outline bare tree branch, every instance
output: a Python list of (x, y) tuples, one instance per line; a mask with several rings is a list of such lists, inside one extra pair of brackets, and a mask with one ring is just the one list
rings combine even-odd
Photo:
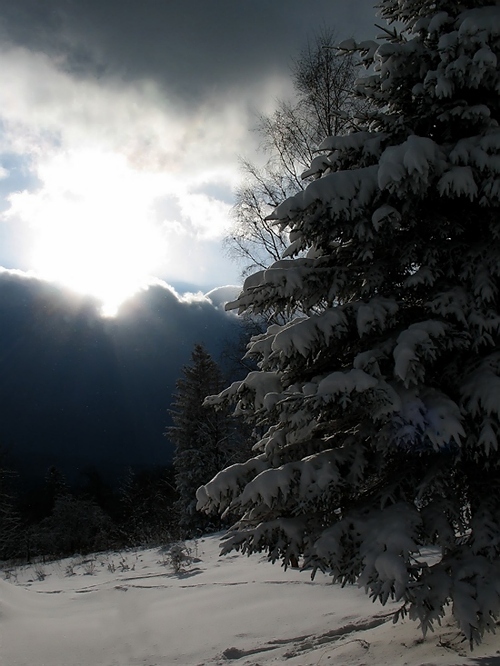
[(293, 101), (280, 100), (274, 113), (269, 116), (263, 115), (259, 117), (256, 129), (261, 138), (261, 148), (268, 158), (262, 169), (247, 160), (240, 160), (244, 179), (236, 194), (236, 201), (233, 211), (233, 224), (225, 241), (228, 254), (243, 265), (242, 276), (246, 275), (257, 269), (266, 268), (271, 263), (280, 259), (289, 242), (287, 232), (268, 222), (266, 218), (279, 203), (306, 185), (300, 176), (309, 166), (318, 146), (327, 136), (342, 134), (352, 128), (353, 118), (363, 112), (363, 101), (353, 93), (357, 66), (353, 56), (340, 55), (336, 48), (336, 37), (334, 31), (325, 28), (310, 41), (292, 65), (292, 75), (295, 97)]

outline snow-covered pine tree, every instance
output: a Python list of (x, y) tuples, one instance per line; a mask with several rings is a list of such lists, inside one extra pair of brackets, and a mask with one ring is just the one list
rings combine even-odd
[(196, 344), (191, 357), (191, 363), (183, 368), (183, 377), (177, 381), (177, 390), (173, 398), (172, 407), (169, 411), (172, 417), (173, 425), (167, 429), (165, 434), (175, 447), (174, 457), (175, 483), (179, 497), (175, 504), (179, 517), (179, 525), (184, 536), (192, 536), (211, 525), (219, 523), (196, 510), (196, 491), (199, 486), (206, 482), (231, 459), (231, 434), (232, 424), (227, 410), (219, 411), (203, 405), (205, 398), (209, 395), (221, 390), (224, 385), (221, 369), (201, 344)]
[[(237, 402), (237, 412), (255, 415), (266, 430), (251, 460), (224, 470), (197, 492), (200, 509), (236, 512), (242, 517), (229, 533), (223, 550), (267, 551), (271, 560), (303, 556), (304, 566), (328, 570), (339, 583), (358, 582), (376, 600), (401, 599), (401, 613), (419, 620), (424, 632), (442, 617), (448, 603), (464, 635), (472, 642), (493, 628), (500, 611), (500, 348), (499, 287), (500, 283), (500, 4), (481, 0), (381, 0), (379, 12), (395, 29), (380, 42), (342, 43), (344, 51), (358, 50), (368, 64), (357, 89), (376, 105), (369, 120), (348, 136), (326, 138), (308, 173), (318, 177), (307, 188), (278, 206), (271, 218), (290, 229), (291, 244), (280, 261), (248, 278), (239, 299), (230, 306), (244, 312), (282, 311), (296, 316), (284, 326), (274, 325), (250, 342), (248, 354), (259, 361), (259, 369), (210, 400), (214, 403)], [(426, 558), (424, 546), (436, 545), (435, 558)]]

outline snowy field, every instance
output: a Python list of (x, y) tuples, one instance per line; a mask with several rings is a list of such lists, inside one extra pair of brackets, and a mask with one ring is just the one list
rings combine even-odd
[(183, 573), (175, 574), (158, 549), (99, 554), (85, 558), (71, 558), (44, 565), (31, 565), (9, 571), (3, 570), (0, 579), (0, 665), (5, 666), (135, 666), (208, 665), (262, 666), (281, 664), (292, 666), (359, 666), (363, 665), (420, 666), (500, 666), (500, 635), (487, 635), (482, 645), (470, 653), (452, 623), (446, 622), (424, 641), (415, 623), (406, 621), (394, 626), (390, 616), (391, 607), (374, 606), (360, 589), (334, 587), (326, 576), (319, 575), (312, 583), (308, 574), (271, 565), (263, 557), (231, 555), (219, 558), (219, 536), (211, 536), (189, 543), (194, 559)]

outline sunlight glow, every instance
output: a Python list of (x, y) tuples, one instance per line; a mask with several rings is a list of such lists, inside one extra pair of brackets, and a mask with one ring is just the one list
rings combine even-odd
[(152, 274), (165, 259), (166, 240), (153, 213), (154, 200), (161, 194), (162, 182), (159, 174), (133, 170), (123, 156), (90, 150), (56, 156), (49, 161), (39, 170), (44, 189), (34, 193), (21, 192), (10, 199), (13, 209), (31, 222), (33, 235), (30, 262), (33, 268), (41, 277), (59, 282), (75, 290), (95, 296), (102, 302), (102, 313), (110, 317), (115, 314), (121, 302), (144, 285)]

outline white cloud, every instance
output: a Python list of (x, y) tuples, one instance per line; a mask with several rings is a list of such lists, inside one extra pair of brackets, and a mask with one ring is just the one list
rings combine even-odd
[(181, 211), (184, 217), (190, 220), (199, 237), (210, 239), (214, 239), (222, 237), (229, 226), (231, 205), (204, 194), (196, 193), (187, 193), (179, 200)]
[[(154, 272), (168, 278), (208, 285), (236, 280), (238, 271), (223, 254), (220, 243), (230, 223), (230, 203), (226, 194), (239, 182), (238, 155), (251, 153), (255, 136), (247, 129), (254, 121), (249, 107), (271, 97), (269, 80), (258, 90), (239, 89), (223, 97), (208, 99), (196, 109), (183, 108), (154, 82), (145, 80), (126, 84), (115, 78), (75, 78), (61, 67), (64, 63), (19, 47), (0, 49), (0, 117), (4, 130), (0, 143), (0, 152), (15, 152), (28, 158), (40, 185), (35, 189), (10, 194), (11, 209), (2, 217), (18, 224), (20, 238), (28, 229), (31, 246), (25, 248), (24, 267), (83, 288), (90, 266), (94, 277), (94, 294), (112, 274), (114, 291), (120, 281), (124, 286), (137, 283)], [(274, 88), (286, 85), (277, 79)]]
[(255, 121), (251, 105), (257, 113), (264, 105), (264, 99), (274, 99), (284, 87), (281, 80), (265, 81), (260, 90), (246, 90), (242, 87), (223, 97), (214, 96), (195, 108), (186, 108), (170, 97), (155, 82), (146, 80), (124, 83), (115, 77), (91, 78), (77, 78), (62, 69), (61, 64), (46, 55), (18, 47), (0, 49), (0, 114), (4, 123), (4, 132), (0, 149), (13, 149), (20, 153), (31, 152), (35, 155), (70, 148), (99, 146), (102, 150), (125, 154), (134, 168), (182, 176), (182, 181), (218, 180), (237, 181), (237, 155), (252, 152), (256, 139), (248, 129)]
[[(205, 294), (205, 297), (209, 299), (216, 308), (225, 311), (225, 305), (229, 302), (235, 301), (241, 293), (242, 287), (235, 285), (226, 285), (214, 289)], [(230, 310), (229, 313), (235, 315), (234, 311)]]

